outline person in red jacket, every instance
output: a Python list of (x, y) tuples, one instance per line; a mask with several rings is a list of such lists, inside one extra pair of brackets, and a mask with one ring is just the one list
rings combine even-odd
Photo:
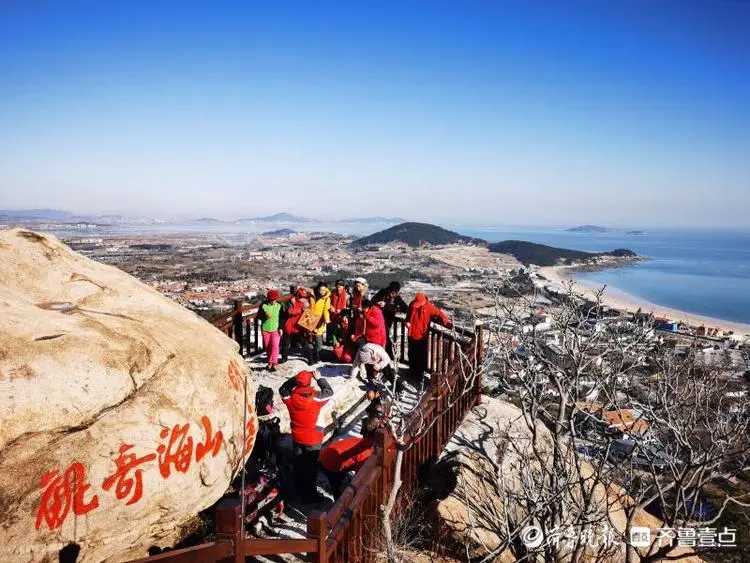
[(281, 341), (281, 359), (280, 363), (285, 363), (288, 359), (290, 349), (296, 344), (302, 347), (303, 355), (309, 364), (312, 364), (313, 354), (312, 345), (307, 338), (307, 336), (297, 324), (301, 317), (305, 309), (309, 307), (310, 303), (307, 289), (303, 287), (299, 287), (291, 297), (287, 308), (284, 315), (286, 319), (283, 325), (283, 333)]
[(330, 322), (327, 327), (326, 333), (330, 344), (336, 345), (342, 342), (343, 338), (348, 328), (348, 319), (342, 313), (349, 305), (349, 294), (346, 289), (346, 285), (345, 281), (340, 279), (336, 283), (336, 287), (331, 296), (331, 307)]
[(444, 312), (430, 302), (424, 293), (418, 292), (409, 307), (406, 325), (408, 332), (408, 350), (410, 370), (410, 374), (413, 380), (417, 380), (421, 378), (428, 367), (428, 341), (430, 324), (435, 317), (446, 327), (452, 326), (451, 321)]
[(382, 310), (370, 301), (366, 299), (362, 301), (362, 308), (363, 312), (357, 322), (355, 333), (352, 336), (352, 341), (356, 343), (359, 339), (364, 338), (369, 343), (377, 344), (385, 348), (387, 339), (387, 331), (385, 319)]
[(368, 417), (362, 423), (361, 438), (351, 437), (336, 441), (325, 447), (320, 455), (320, 464), (331, 486), (334, 499), (338, 499), (343, 491), (343, 484), (348, 476), (349, 471), (358, 471), (369, 457), (374, 453), (375, 432), (380, 427), (380, 419), (373, 417)]
[[(321, 409), (333, 395), (332, 389), (327, 381), (321, 377), (319, 372), (303, 370), (285, 382), (279, 389), (279, 393), (289, 412), (293, 447), (293, 462), (294, 480), (298, 495), (307, 503), (316, 503), (323, 500), (317, 492), (317, 464), (324, 435), (317, 423)], [(312, 387), (313, 378), (318, 385), (319, 391)]]

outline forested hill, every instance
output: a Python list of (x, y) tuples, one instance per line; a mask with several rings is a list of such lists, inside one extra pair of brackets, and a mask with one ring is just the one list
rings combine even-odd
[(374, 244), (384, 244), (392, 242), (402, 242), (414, 247), (420, 246), (425, 244), (434, 245), (461, 244), (475, 244), (483, 246), (487, 244), (485, 240), (469, 237), (431, 224), (412, 222), (406, 222), (354, 241), (354, 246), (362, 246)]
[(592, 263), (603, 257), (634, 259), (639, 256), (630, 249), (617, 249), (607, 252), (588, 252), (576, 250), (559, 248), (525, 241), (508, 240), (502, 242), (490, 244), (489, 248), (490, 252), (509, 254), (513, 256), (520, 262), (527, 265), (532, 264), (543, 266), (552, 266), (562, 264), (583, 264)]

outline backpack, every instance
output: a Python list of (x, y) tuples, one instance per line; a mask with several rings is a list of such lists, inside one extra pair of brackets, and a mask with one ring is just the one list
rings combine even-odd
[(278, 440), (281, 434), (280, 429), (280, 419), (275, 417), (269, 420), (262, 421), (259, 426), (256, 436), (254, 447), (248, 464), (257, 471), (262, 470), (269, 472), (275, 475), (277, 471), (277, 446)]

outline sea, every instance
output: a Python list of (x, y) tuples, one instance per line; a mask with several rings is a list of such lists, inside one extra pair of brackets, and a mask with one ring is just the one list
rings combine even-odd
[(629, 248), (649, 260), (627, 266), (591, 272), (578, 272), (574, 275), (583, 281), (604, 285), (610, 290), (639, 298), (650, 303), (707, 317), (750, 324), (750, 230), (690, 229), (660, 229), (646, 230), (641, 234), (629, 234), (625, 231), (591, 232), (570, 232), (562, 228), (487, 228), (481, 229), (459, 226), (454, 229), (466, 235), (482, 238), (490, 242), (509, 240), (524, 240), (557, 247), (589, 251), (605, 251), (620, 248)]
[[(639, 234), (630, 234), (625, 230), (613, 230), (605, 232), (571, 232), (562, 227), (482, 227), (445, 224), (444, 227), (466, 235), (494, 242), (512, 239), (529, 241), (557, 247), (587, 251), (605, 251), (625, 247), (649, 259), (629, 266), (575, 274), (580, 280), (608, 286), (610, 291), (641, 299), (646, 302), (707, 317), (750, 324), (750, 229), (648, 229)], [(191, 224), (123, 225), (89, 231), (52, 230), (61, 237), (128, 236), (170, 234), (217, 235), (229, 243), (240, 243), (248, 237), (256, 237), (259, 231), (288, 227), (306, 231), (323, 231), (362, 236), (387, 228), (391, 224), (315, 223), (300, 225), (277, 224), (271, 225), (232, 224), (228, 223), (200, 225)]]

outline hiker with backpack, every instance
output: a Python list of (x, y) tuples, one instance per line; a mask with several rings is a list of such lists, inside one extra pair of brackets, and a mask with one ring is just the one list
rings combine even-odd
[[(330, 385), (317, 370), (311, 371), (303, 370), (285, 382), (279, 389), (279, 393), (289, 412), (293, 447), (293, 460), (294, 480), (298, 495), (307, 503), (317, 503), (323, 499), (317, 492), (317, 465), (324, 434), (317, 424), (320, 411), (333, 395), (333, 391)], [(313, 387), (313, 381), (318, 385), (319, 391)]]
[(236, 484), (246, 502), (245, 525), (257, 534), (266, 526), (270, 526), (284, 512), (284, 499), (285, 481), (283, 473), (285, 467), (281, 460), (282, 452), (279, 448), (280, 428), (280, 420), (274, 413), (274, 393), (271, 388), (260, 385), (256, 391), (255, 405), (259, 423), (252, 452), (245, 466), (245, 489), (240, 489), (241, 481), (239, 477)]

